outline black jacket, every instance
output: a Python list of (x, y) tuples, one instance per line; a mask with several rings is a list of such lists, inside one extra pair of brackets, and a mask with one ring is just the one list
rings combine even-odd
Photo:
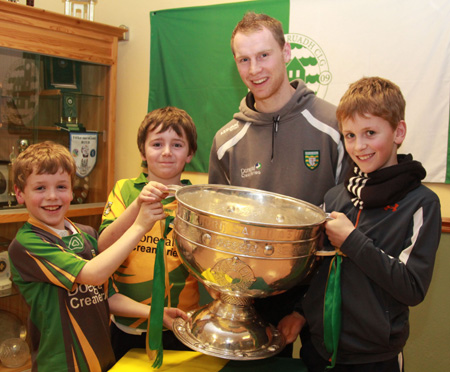
[[(440, 202), (437, 196), (425, 186), (421, 185), (398, 202), (388, 206), (362, 210), (357, 228), (350, 234), (341, 247), (341, 251), (348, 257), (343, 257), (341, 273), (342, 311), (342, 326), (337, 356), (337, 363), (351, 364), (368, 363), (387, 360), (393, 358), (401, 352), (409, 335), (409, 307), (419, 304), (424, 298), (431, 281), (434, 263), (441, 232)], [(331, 355), (326, 351), (323, 341), (323, 311), (325, 287), (331, 258), (327, 257), (323, 261), (311, 282), (311, 286), (297, 310), (304, 314), (310, 327), (313, 344), (323, 358), (328, 359)], [(351, 196), (344, 185), (338, 185), (327, 193), (325, 200), (326, 212), (341, 211), (355, 224), (358, 211), (350, 200)]]

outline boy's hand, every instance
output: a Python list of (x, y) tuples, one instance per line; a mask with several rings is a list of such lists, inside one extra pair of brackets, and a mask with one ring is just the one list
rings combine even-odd
[(329, 240), (332, 245), (336, 248), (340, 248), (343, 243), (350, 234), (355, 228), (353, 224), (347, 217), (345, 214), (333, 211), (330, 215), (334, 220), (327, 221), (325, 225), (325, 230)]
[(169, 191), (167, 186), (155, 181), (151, 181), (144, 187), (137, 198), (137, 202), (139, 206), (143, 203), (148, 203), (159, 202), (167, 196)]
[(178, 317), (182, 317), (185, 320), (189, 319), (188, 318), (187, 314), (183, 311), (177, 308), (169, 307), (165, 307), (164, 309), (163, 324), (167, 329), (171, 330), (173, 329), (173, 325), (174, 319)]
[(164, 220), (167, 216), (164, 211), (163, 204), (159, 201), (151, 203), (147, 202), (142, 204), (137, 217), (134, 223), (140, 226), (143, 226), (145, 231), (149, 231), (158, 220)]

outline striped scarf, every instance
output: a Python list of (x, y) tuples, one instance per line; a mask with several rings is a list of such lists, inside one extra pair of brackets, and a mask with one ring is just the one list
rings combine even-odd
[(414, 161), (411, 154), (407, 155), (398, 155), (398, 164), (375, 171), (368, 174), (363, 172), (355, 165), (353, 171), (345, 181), (345, 185), (352, 198), (352, 202), (357, 209), (384, 207), (395, 203), (402, 199), (411, 191), (421, 185), (421, 180), (425, 178), (426, 172), (420, 162)]

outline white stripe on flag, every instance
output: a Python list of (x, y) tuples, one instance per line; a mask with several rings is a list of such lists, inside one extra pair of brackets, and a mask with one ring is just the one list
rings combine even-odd
[(408, 132), (406, 139), (400, 150), (403, 153), (412, 153), (415, 159), (421, 161), (427, 171), (427, 182), (445, 182), (447, 162), (448, 142), (450, 82), (450, 1), (393, 0), (291, 0), (289, 34), (302, 34), (312, 39), (317, 44), (312, 46), (318, 53), (324, 52), (332, 78), (323, 98), (331, 103), (338, 104), (340, 98), (351, 83), (364, 76), (380, 76), (391, 80), (401, 88), (406, 100), (406, 120)]

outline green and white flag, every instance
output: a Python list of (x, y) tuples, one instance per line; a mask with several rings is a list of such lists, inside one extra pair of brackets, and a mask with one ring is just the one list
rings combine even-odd
[(168, 105), (176, 106), (186, 110), (192, 117), (197, 127), (199, 137), (197, 154), (186, 170), (207, 172), (210, 148), (214, 134), (231, 119), (247, 91), (238, 74), (230, 48), (231, 32), (247, 10), (268, 14), (282, 21), (287, 41), (291, 44), (292, 60), (286, 65), (290, 79), (301, 78), (320, 97), (336, 105), (349, 84), (364, 76), (380, 76), (391, 80), (401, 88), (406, 100), (406, 118), (408, 133), (400, 152), (412, 153), (415, 159), (422, 162), (427, 171), (426, 181), (450, 183), (449, 148), (450, 54), (450, 2), (445, 0), (262, 0), (164, 10), (150, 13), (151, 31), (151, 46), (149, 110)]

